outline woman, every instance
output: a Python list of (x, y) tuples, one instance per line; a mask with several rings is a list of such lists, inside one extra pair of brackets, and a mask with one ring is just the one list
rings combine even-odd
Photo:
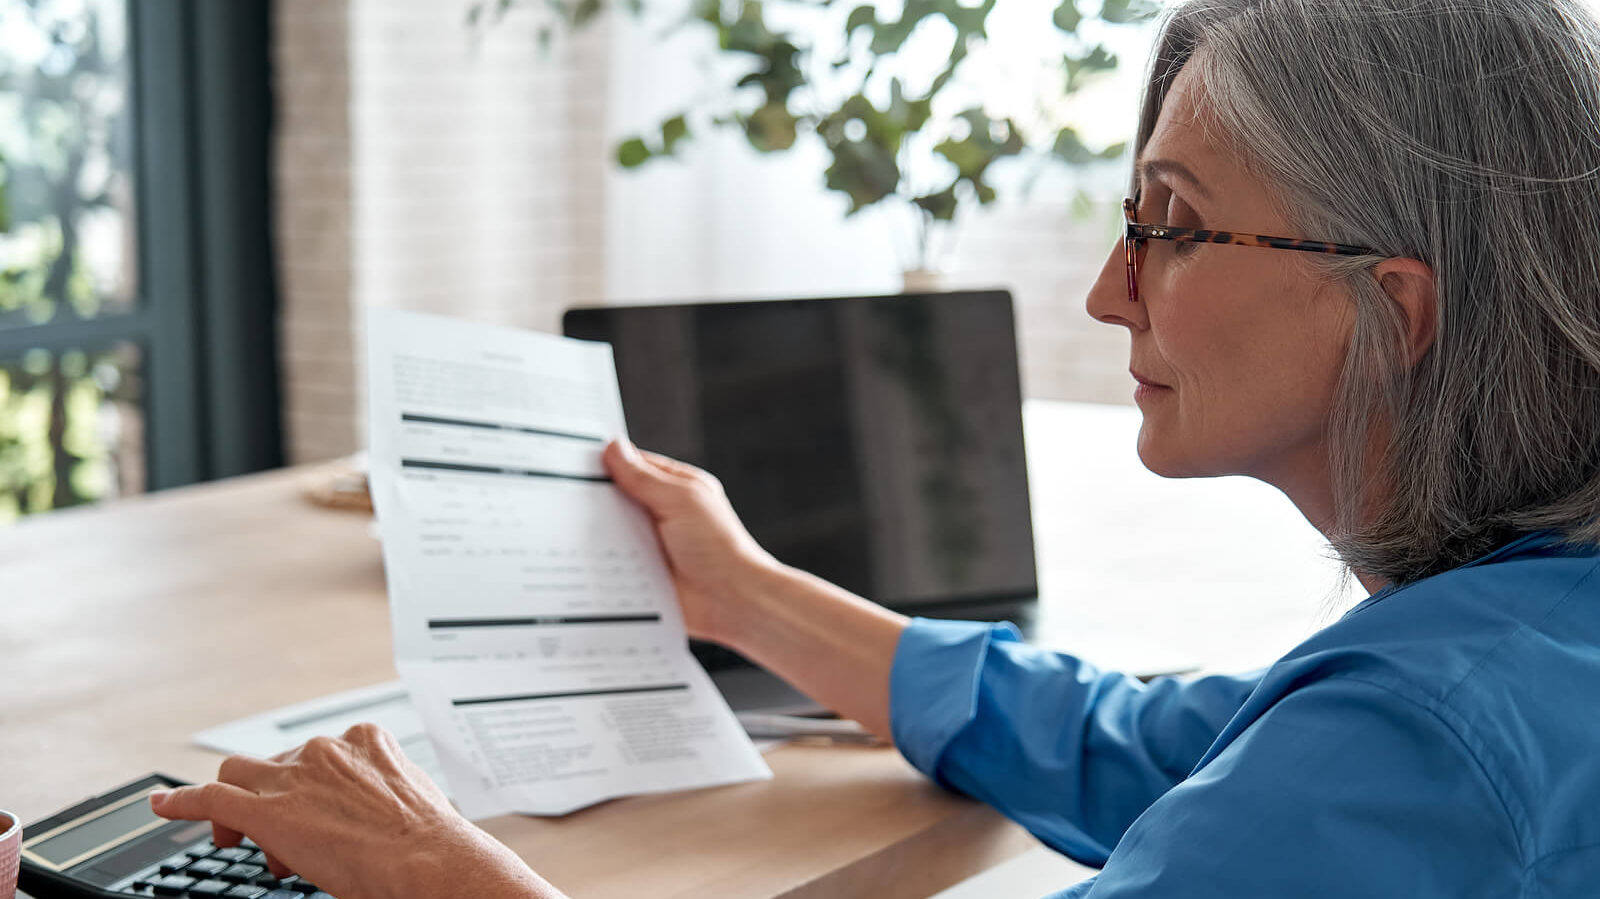
[[(1145, 684), (1020, 644), (1007, 626), (907, 620), (772, 560), (748, 537), (710, 475), (615, 444), (604, 455), (617, 484), (653, 515), (692, 634), (731, 645), (898, 745), (930, 777), (994, 804), (1059, 850), (1105, 869), (1064, 896), (1591, 896), (1600, 890), (1600, 183), (1600, 25), (1577, 0), (1193, 0), (1174, 11), (1163, 28), (1141, 114), (1128, 231), (1087, 297), (1091, 315), (1129, 330), (1144, 464), (1173, 478), (1246, 473), (1281, 488), (1326, 535), (1373, 596), (1262, 673)], [(213, 820), (222, 839), (246, 832), (282, 862), (340, 896), (557, 896), (556, 891), (452, 810), (376, 728), (359, 728), (342, 740), (319, 740), (275, 763), (229, 758), (218, 782), (154, 799), (162, 815)], [(428, 840), (414, 865), (396, 866), (382, 851), (397, 829)]]

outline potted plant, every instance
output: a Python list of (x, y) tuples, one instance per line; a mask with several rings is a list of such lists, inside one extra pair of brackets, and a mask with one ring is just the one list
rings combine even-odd
[[(830, 160), (822, 174), (826, 187), (848, 197), (848, 216), (876, 206), (899, 206), (911, 215), (915, 230), (914, 250), (905, 262), (908, 289), (927, 289), (936, 278), (934, 237), (966, 208), (991, 204), (998, 196), (988, 177), (999, 160), (1032, 156), (1039, 163), (1080, 166), (1122, 155), (1125, 144), (1089, 147), (1074, 127), (1050, 111), (1096, 75), (1113, 69), (1119, 60), (1108, 46), (1087, 36), (1086, 22), (1128, 25), (1150, 18), (1160, 9), (1156, 0), (1102, 0), (1087, 11), (1075, 0), (1061, 0), (1041, 27), (1052, 29), (1059, 52), (1059, 79), (1030, 121), (992, 112), (982, 103), (961, 99), (962, 69), (985, 43), (997, 0), (968, 5), (958, 0), (906, 0), (899, 10), (886, 14), (870, 3), (851, 7), (834, 0), (693, 0), (674, 27), (710, 30), (720, 53), (741, 61), (737, 75), (677, 113), (619, 142), (615, 159), (626, 169), (682, 153), (697, 132), (711, 128), (737, 128), (759, 153), (782, 153), (804, 139), (821, 140)], [(548, 18), (540, 27), (542, 43), (559, 27), (581, 28), (606, 11), (606, 0), (540, 0), (536, 7)], [(468, 12), (474, 27), (493, 23), (518, 7), (534, 7), (532, 0), (479, 0)], [(949, 45), (937, 54), (918, 53), (919, 65), (908, 65), (906, 50), (921, 29), (938, 28)], [(649, 13), (647, 0), (624, 0), (624, 8), (635, 16)], [(842, 30), (817, 29), (818, 13)], [(808, 27), (780, 26), (777, 21), (804, 21)]]

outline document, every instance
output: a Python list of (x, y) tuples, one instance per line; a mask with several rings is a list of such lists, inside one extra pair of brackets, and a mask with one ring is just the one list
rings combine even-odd
[[(377, 723), (391, 733), (410, 760), (449, 793), (448, 783), (431, 741), (403, 682), (392, 681), (328, 695), (267, 711), (202, 730), (192, 736), (197, 745), (223, 753), (268, 758), (300, 746), (314, 736), (338, 737), (358, 723)], [(738, 715), (741, 725), (749, 735), (772, 735), (751, 740), (760, 752), (765, 754), (795, 736), (810, 736), (814, 731), (778, 730), (763, 720), (771, 716)], [(836, 725), (853, 723), (831, 722)]]
[(399, 311), (370, 309), (367, 316), (371, 482), (389, 588), (396, 666), (434, 747), (453, 799), (470, 819), (513, 812), (556, 816), (614, 797), (770, 778), (772, 773), (692, 654), (666, 566), (646, 514), (610, 482), (599, 457), (607, 442), (626, 433), (610, 346)]
[(444, 783), (444, 776), (432, 744), (413, 706), (404, 683), (395, 681), (338, 693), (257, 714), (198, 732), (192, 737), (197, 744), (224, 753), (238, 753), (264, 758), (295, 748), (314, 736), (339, 736), (358, 723), (377, 723), (395, 736), (405, 754), (435, 781)]

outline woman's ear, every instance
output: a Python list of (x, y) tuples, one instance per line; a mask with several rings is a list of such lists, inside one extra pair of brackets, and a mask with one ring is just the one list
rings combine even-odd
[(1406, 344), (1408, 355), (1408, 365), (1414, 366), (1432, 346), (1437, 334), (1439, 313), (1436, 281), (1433, 269), (1421, 260), (1397, 257), (1385, 260), (1374, 267), (1374, 273), (1380, 285), (1400, 313), (1406, 327)]

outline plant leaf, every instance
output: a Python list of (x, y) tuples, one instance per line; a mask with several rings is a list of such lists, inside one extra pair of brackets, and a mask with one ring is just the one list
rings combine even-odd
[(1051, 154), (1062, 161), (1074, 165), (1080, 165), (1094, 160), (1098, 156), (1084, 145), (1080, 137), (1072, 127), (1064, 127), (1058, 133), (1051, 149)]
[(891, 95), (890, 104), (885, 116), (901, 134), (918, 131), (928, 122), (932, 114), (932, 104), (931, 95), (917, 100), (908, 100), (905, 95), (902, 83), (898, 77), (891, 79), (890, 88)]
[(1127, 24), (1146, 20), (1155, 16), (1160, 10), (1159, 4), (1150, 0), (1104, 0), (1099, 16), (1105, 21), (1117, 24)]
[(834, 159), (824, 173), (826, 187), (845, 193), (851, 199), (847, 215), (851, 215), (893, 193), (900, 180), (900, 172), (893, 153), (886, 152), (885, 148), (867, 140), (846, 140), (828, 145)]
[(1057, 28), (1067, 33), (1076, 33), (1078, 27), (1082, 20), (1082, 16), (1075, 4), (1074, 0), (1063, 0), (1052, 14), (1052, 21)]
[(673, 153), (676, 144), (688, 137), (689, 133), (686, 119), (682, 114), (664, 121), (661, 127), (662, 143), (661, 154), (668, 155)]
[(760, 152), (771, 152), (788, 149), (793, 146), (797, 136), (797, 119), (782, 103), (769, 103), (759, 108), (745, 120), (745, 130), (747, 138), (753, 147)]
[(617, 148), (617, 159), (620, 166), (630, 169), (638, 167), (650, 159), (651, 151), (642, 139), (638, 137), (633, 137), (623, 141)]
[(879, 23), (875, 28), (870, 46), (873, 53), (880, 56), (898, 52), (921, 19), (913, 19), (910, 12), (913, 3), (907, 2), (907, 13), (900, 20), (890, 23)]
[(875, 30), (877, 26), (876, 11), (874, 7), (869, 5), (857, 6), (850, 12), (845, 25), (845, 35), (847, 40), (852, 37), (857, 29), (867, 27)]
[(958, 203), (956, 193), (957, 182), (953, 182), (941, 191), (914, 198), (912, 201), (915, 205), (927, 212), (937, 221), (950, 221), (954, 219)]
[(1107, 146), (1101, 150), (1096, 154), (1099, 159), (1119, 159), (1127, 150), (1129, 144), (1125, 141), (1121, 141)]
[(572, 13), (572, 24), (576, 27), (581, 27), (596, 17), (602, 10), (601, 0), (579, 0)]
[(980, 204), (987, 204), (995, 200), (995, 192), (984, 180), (987, 170), (997, 159), (1021, 153), (1025, 146), (1020, 129), (1012, 119), (998, 121), (990, 117), (981, 108), (973, 107), (957, 115), (969, 125), (969, 133), (962, 140), (948, 139), (935, 146), (934, 151), (953, 164), (958, 172), (957, 180), (969, 182)]
[(1081, 56), (1063, 55), (1063, 66), (1066, 72), (1065, 85), (1065, 92), (1073, 93), (1094, 75), (1115, 69), (1118, 62), (1118, 57), (1102, 44), (1097, 44)]

